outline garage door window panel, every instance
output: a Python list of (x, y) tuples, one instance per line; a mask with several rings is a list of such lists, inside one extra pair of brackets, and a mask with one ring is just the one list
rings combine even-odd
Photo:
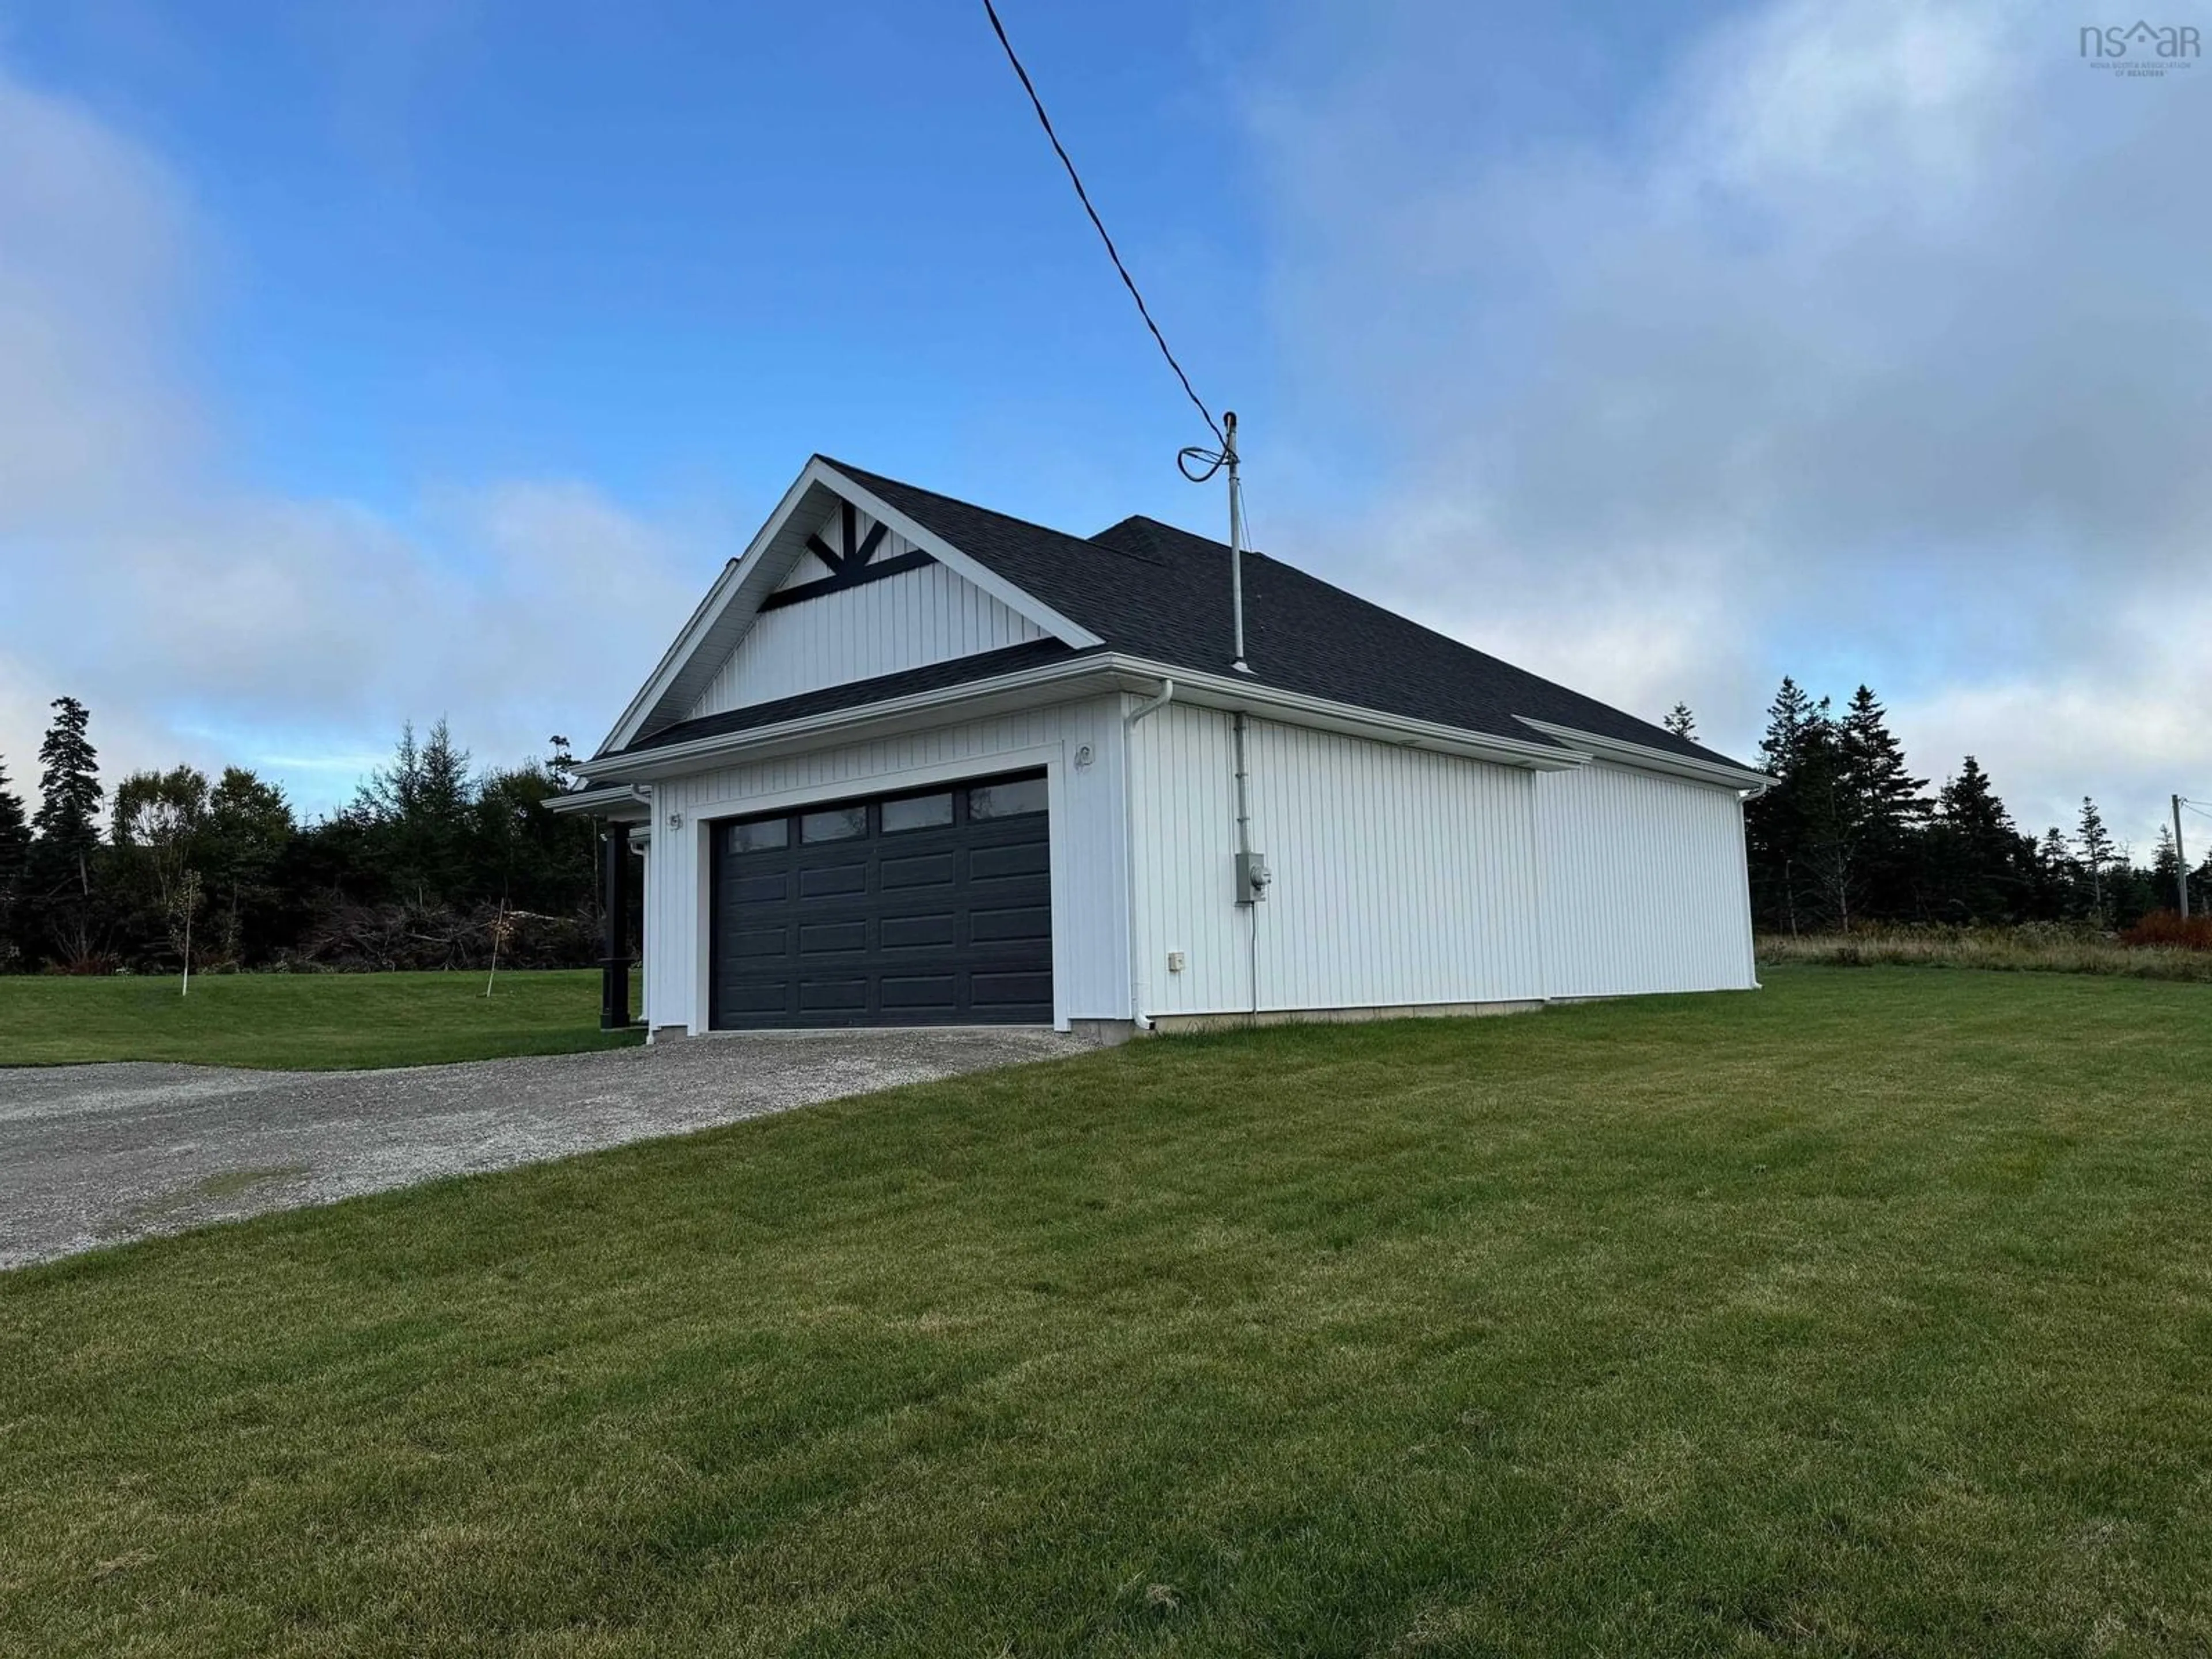
[(730, 828), (727, 844), (731, 852), (738, 854), (781, 849), (788, 844), (788, 818), (779, 817), (738, 823)]
[(881, 804), (882, 828), (887, 836), (951, 825), (954, 813), (954, 795), (949, 791), (932, 794), (890, 799)]
[(1048, 801), (1047, 781), (1042, 777), (1001, 781), (973, 787), (968, 792), (969, 815), (971, 821), (985, 821), (1047, 812)]
[(803, 843), (811, 845), (860, 839), (867, 835), (867, 809), (864, 805), (805, 813), (800, 818), (800, 839)]

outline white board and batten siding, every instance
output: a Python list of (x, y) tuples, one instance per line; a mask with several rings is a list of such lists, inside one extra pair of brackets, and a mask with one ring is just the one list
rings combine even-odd
[(1267, 855), (1274, 881), (1264, 902), (1240, 908), (1233, 902), (1235, 836), (1231, 715), (1174, 704), (1139, 725), (1133, 754), (1142, 999), (1151, 1015), (1239, 1013), (1255, 1006), (1267, 1012), (1492, 1003), (1655, 991), (1747, 988), (1753, 984), (1739, 799), (1735, 791), (1596, 763), (1571, 771), (1540, 773), (1254, 719), (1247, 728), (1254, 847)]
[[(647, 1019), (653, 1026), (705, 1030), (709, 1020), (710, 837), (719, 823), (752, 813), (1042, 766), (1049, 779), (1055, 1019), (1129, 1018), (1126, 825), (1121, 793), (1121, 699), (1105, 696), (720, 769), (662, 781), (654, 787), (652, 880), (647, 899)], [(788, 610), (799, 613), (824, 602), (817, 599)]]
[[(1232, 902), (1235, 844), (1232, 716), (1217, 710), (1172, 705), (1140, 724), (1134, 756), (1143, 989), (1148, 1014), (1239, 1013), (1252, 1007), (1255, 945), (1259, 1008), (1286, 1011), (1529, 1000), (1544, 995), (1534, 852), (1534, 774), (1255, 718), (1247, 728), (1254, 846), (1267, 855), (1274, 880), (1263, 903), (1242, 908)], [(1182, 971), (1169, 971), (1169, 952), (1182, 954)]]
[(1536, 804), (1548, 995), (1558, 998), (1752, 988), (1757, 983), (1749, 916), (1741, 799), (1735, 790), (1595, 762), (1575, 771), (1545, 775), (1537, 780)]
[[(1034, 623), (940, 564), (932, 564), (762, 612), (685, 716), (702, 718), (830, 686), (860, 681), (1024, 643), (1045, 636)], [(787, 588), (823, 576), (826, 569), (810, 552), (782, 585)], [(875, 560), (890, 561), (913, 550), (902, 538), (888, 532)], [(825, 541), (836, 536), (835, 521), (823, 531)], [(862, 515), (860, 530), (865, 535), (872, 522)]]

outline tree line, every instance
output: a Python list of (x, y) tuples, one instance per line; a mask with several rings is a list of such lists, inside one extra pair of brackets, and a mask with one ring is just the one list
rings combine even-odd
[[(1839, 714), (1786, 677), (1770, 708), (1759, 761), (1778, 783), (1746, 805), (1746, 832), (1754, 916), (1759, 927), (1774, 932), (1844, 931), (1872, 921), (1988, 925), (2058, 921), (2108, 930), (2134, 928), (2153, 912), (2178, 906), (2182, 865), (2172, 830), (2161, 825), (2148, 863), (2112, 836), (2094, 800), (2085, 796), (2074, 825), (2033, 833), (2015, 823), (1990, 778), (1971, 754), (1932, 794), (1928, 779), (1914, 776), (1880, 700), (1862, 684)], [(2191, 912), (2200, 914), (2212, 896), (2212, 855), (2189, 874)], [(1692, 728), (1688, 710), (1679, 704), (1667, 723), (1686, 736)]]
[(595, 825), (548, 812), (545, 801), (574, 784), (574, 759), (557, 736), (545, 760), (477, 770), (441, 719), (423, 735), (406, 726), (387, 764), (374, 769), (344, 809), (303, 822), (279, 787), (235, 766), (212, 778), (191, 765), (130, 774), (106, 793), (84, 703), (59, 698), (39, 753), (38, 808), (28, 816), (0, 757), (0, 971), (157, 972), (281, 967), (358, 969), (477, 967), (498, 957), (516, 966), (585, 965), (600, 956), (601, 892)]

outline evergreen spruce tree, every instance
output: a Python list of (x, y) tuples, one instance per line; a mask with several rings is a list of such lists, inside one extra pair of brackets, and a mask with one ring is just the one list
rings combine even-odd
[(546, 772), (559, 790), (565, 792), (575, 789), (580, 785), (579, 762), (572, 752), (569, 738), (556, 733), (548, 739), (550, 752), (544, 764)]
[(1763, 769), (1778, 778), (1786, 775), (1802, 747), (1804, 734), (1820, 717), (1820, 710), (1811, 697), (1790, 677), (1785, 676), (1770, 708), (1768, 727), (1759, 744)]
[(13, 894), (21, 879), (28, 854), (32, 835), (21, 798), (9, 790), (4, 764), (0, 763), (0, 898)]
[(0, 765), (0, 972), (13, 967), (21, 955), (18, 934), (19, 908), (32, 838), (21, 798), (8, 790), (5, 768)]
[(1761, 766), (1778, 782), (1747, 806), (1747, 836), (1753, 876), (1755, 916), (1765, 925), (1794, 932), (1829, 923), (1849, 927), (1857, 888), (1857, 872), (1838, 730), (1825, 700), (1816, 703), (1792, 678), (1785, 678), (1769, 711), (1769, 725), (1760, 744)]
[(2172, 830), (2162, 823), (2158, 830), (2153, 862), (2149, 873), (2154, 905), (2160, 908), (2177, 908), (2179, 904), (2180, 884), (2184, 875)]
[(2104, 884), (2107, 926), (2119, 929), (2131, 928), (2154, 908), (2160, 908), (2148, 868), (2136, 862), (2131, 846), (2123, 842), (2117, 846), (2113, 859), (2104, 872)]
[(2055, 825), (2048, 827), (2039, 845), (2036, 858), (2035, 915), (2042, 921), (2065, 920), (2074, 913), (2074, 896), (2078, 887), (2078, 868), (2072, 857), (2070, 845), (2062, 830)]
[(88, 738), (88, 711), (76, 698), (64, 696), (51, 704), (56, 714), (41, 745), (41, 805), (31, 821), (33, 833), (23, 885), (24, 933), (33, 952), (54, 952), (66, 963), (88, 963), (96, 955), (95, 941), (101, 933), (94, 904), (94, 866), (100, 847), (98, 817), (104, 792), (96, 775), (97, 754)]
[(1832, 717), (1827, 699), (1821, 699), (1802, 734), (1790, 786), (1798, 805), (1800, 858), (1808, 872), (1819, 920), (1848, 933), (1863, 915), (1866, 876), (1862, 800), (1838, 722)]
[(2079, 857), (2090, 881), (2090, 915), (2100, 927), (2108, 925), (2110, 914), (2106, 894), (2106, 869), (2114, 861), (2115, 848), (2093, 799), (2084, 796), (2077, 830)]
[(2022, 911), (2027, 896), (2022, 853), (2033, 854), (2034, 843), (2021, 837), (1974, 756), (1967, 756), (1959, 772), (1940, 792), (1933, 825), (1929, 833), (1930, 885), (1936, 896), (1933, 908), (1943, 920), (1991, 923), (2013, 918)]
[(405, 902), (426, 903), (484, 897), (486, 886), (496, 892), (497, 875), (487, 878), (471, 867), (470, 844), (475, 824), (476, 789), (468, 770), (471, 757), (453, 742), (447, 720), (440, 719), (425, 738), (418, 738), (411, 722), (404, 725), (391, 767), (376, 771), (361, 787), (349, 815), (357, 823), (386, 891)]
[(406, 822), (415, 813), (422, 788), (422, 751), (410, 720), (404, 723), (391, 767), (376, 769), (359, 786), (349, 813), (366, 823), (391, 824)]
[(469, 769), (471, 756), (454, 744), (446, 718), (439, 718), (422, 750), (422, 800), (424, 810), (435, 819), (456, 822), (465, 815), (472, 794)]
[(1859, 685), (1838, 726), (1843, 811), (1866, 909), (1874, 915), (1897, 917), (1915, 915), (1921, 909), (1913, 880), (1917, 838), (1929, 821), (1931, 805), (1923, 793), (1928, 780), (1911, 776), (1900, 744), (1887, 725), (1886, 711), (1869, 686)]
[(74, 886), (82, 897), (91, 892), (91, 861), (100, 840), (97, 819), (104, 793), (97, 777), (97, 754), (88, 738), (88, 710), (76, 698), (65, 696), (52, 702), (55, 717), (40, 746), (42, 803), (33, 820), (34, 884), (45, 897)]
[(1768, 725), (1759, 744), (1760, 768), (1777, 782), (1746, 805), (1746, 830), (1755, 919), (1764, 926), (1796, 933), (1809, 921), (1799, 902), (1799, 892), (1807, 878), (1802, 855), (1801, 814), (1790, 784), (1803, 746), (1805, 732), (1815, 712), (1812, 700), (1791, 678), (1785, 676), (1768, 711)]
[(477, 788), (470, 773), (471, 756), (453, 742), (446, 718), (439, 718), (422, 749), (422, 771), (420, 857), (429, 890), (435, 896), (454, 902), (489, 900), (499, 891), (500, 876), (472, 856), (476, 820)]
[(1686, 702), (1678, 701), (1662, 719), (1662, 725), (1664, 729), (1677, 737), (1687, 740), (1695, 740), (1696, 723), (1693, 713)]

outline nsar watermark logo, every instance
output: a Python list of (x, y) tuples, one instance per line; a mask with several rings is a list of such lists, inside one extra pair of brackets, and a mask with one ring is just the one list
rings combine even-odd
[(2106, 27), (2085, 26), (2079, 29), (2078, 50), (2081, 58), (2090, 66), (2125, 78), (2156, 78), (2194, 65), (2201, 57), (2201, 30), (2195, 26), (2155, 26), (2140, 20), (2130, 26)]

